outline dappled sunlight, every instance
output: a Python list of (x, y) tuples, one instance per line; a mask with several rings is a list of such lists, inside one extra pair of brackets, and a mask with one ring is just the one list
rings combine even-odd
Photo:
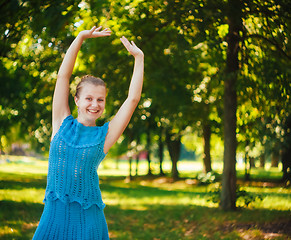
[(7, 226), (8, 225), (4, 226), (0, 226), (0, 237), (1, 237), (5, 236), (6, 238), (10, 236), (12, 240), (13, 236), (18, 235), (18, 236), (20, 235), (19, 230), (18, 230), (14, 228), (9, 227), (10, 224), (11, 226), (11, 222), (7, 222), (5, 223), (9, 225)]
[(45, 190), (43, 189), (37, 189), (33, 188), (29, 189), (30, 188), (25, 188), (21, 190), (12, 190), (10, 189), (0, 190), (0, 201), (3, 200), (7, 200), (17, 202), (26, 202), (38, 203), (43, 201)]
[[(169, 206), (176, 207), (174, 206), (179, 205), (190, 206), (188, 205), (199, 206), (216, 207), (219, 205), (211, 203), (210, 203), (204, 198), (200, 196), (192, 196), (194, 197), (189, 196), (187, 197), (183, 195), (185, 194), (179, 194), (171, 196), (167, 196), (161, 197), (162, 196), (153, 197), (155, 196), (149, 197), (139, 197), (138, 199), (133, 197), (126, 197), (126, 195), (123, 199), (120, 195), (113, 195), (105, 193), (104, 195), (103, 193), (105, 203), (111, 206), (112, 205), (119, 206), (123, 209), (144, 210), (146, 210), (151, 209), (153, 205), (158, 206), (162, 205), (165, 206)], [(119, 197), (119, 199), (118, 200), (115, 198)]]
[[(103, 200), (106, 205), (105, 212), (111, 239), (180, 239), (191, 240), (194, 235), (198, 239), (257, 239), (275, 236), (282, 239), (289, 234), (287, 228), (291, 225), (287, 220), (290, 216), (290, 189), (284, 188), (278, 183), (265, 182), (239, 181), (240, 186), (250, 194), (261, 194), (264, 200), (252, 202), (247, 208), (240, 208), (235, 212), (225, 212), (218, 208), (218, 203), (209, 202), (210, 195), (209, 191), (219, 183), (200, 185), (198, 179), (192, 178), (185, 178), (174, 181), (169, 176), (135, 176), (132, 181), (128, 181), (127, 174), (128, 161), (119, 162), (119, 169), (114, 169), (115, 161), (109, 160), (106, 167), (103, 165), (100, 170), (100, 184)], [(45, 190), (46, 180), (47, 161), (40, 161), (30, 162), (11, 159), (11, 162), (1, 164), (0, 173), (0, 206), (1, 210), (0, 219), (1, 223), (0, 232), (0, 239), (17, 239), (21, 236), (26, 236), (22, 239), (31, 239), (36, 228), (44, 206), (42, 202)], [(267, 176), (276, 177), (277, 172), (273, 169)], [(146, 165), (141, 165), (141, 171), (146, 172)], [(257, 169), (256, 174), (261, 174)], [(190, 164), (186, 160), (185, 165)], [(191, 175), (197, 175), (197, 171)], [(272, 232), (272, 226), (276, 229)], [(186, 174), (182, 170), (181, 174)], [(279, 226), (284, 226), (281, 230)]]
[(37, 160), (33, 158), (29, 157), (25, 157), (22, 159), (21, 157), (13, 156), (8, 156), (10, 157), (6, 157), (4, 161), (2, 156), (2, 164), (0, 161), (1, 171), (3, 173), (7, 173), (12, 174), (16, 171), (19, 176), (24, 176), (22, 177), (28, 176), (32, 177), (35, 174), (38, 179), (41, 176), (46, 176), (48, 167), (48, 161), (45, 161)]
[(257, 209), (263, 208), (261, 209), (275, 210), (290, 211), (291, 209), (291, 199), (290, 192), (289, 194), (285, 194), (277, 197), (272, 195), (264, 196), (264, 199), (260, 202), (253, 204), (255, 208), (259, 208)]
[[(86, 205), (96, 201), (101, 204), (99, 185), (101, 189), (111, 239), (194, 240), (291, 239), (291, 159), (291, 122), (290, 45), (291, 23), (290, 0), (227, 1), (189, 1), (97, 0), (63, 1), (3, 0), (0, 5), (2, 31), (0, 48), (0, 240), (28, 240), (32, 238), (44, 207), (43, 200), (47, 183), (48, 158), (61, 160), (56, 164), (50, 163), (48, 197), (52, 202), (56, 198), (81, 201)], [(74, 97), (78, 82), (87, 74), (102, 78), (106, 84), (106, 98), (98, 99), (100, 110), (93, 106), (96, 96)], [(78, 137), (83, 131), (74, 132), (76, 139), (62, 139), (67, 132), (62, 130), (62, 119), (71, 113), (80, 124), (101, 126), (106, 123), (101, 135), (88, 133), (84, 138), (90, 144), (82, 145)], [(97, 157), (93, 145), (104, 155), (105, 150), (110, 149), (104, 160), (91, 162), (85, 152)], [(59, 132), (60, 145), (51, 150), (51, 135)], [(73, 154), (66, 160), (62, 150)], [(83, 160), (75, 163), (71, 156), (77, 156)], [(88, 140), (94, 135), (102, 141)], [(100, 163), (97, 176), (94, 168)], [(124, 36), (132, 43), (125, 42)]]

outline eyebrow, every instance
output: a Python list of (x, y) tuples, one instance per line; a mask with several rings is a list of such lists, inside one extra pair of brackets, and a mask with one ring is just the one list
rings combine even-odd
[(84, 97), (93, 97), (94, 99), (94, 97), (98, 98), (102, 98), (102, 99), (106, 97), (101, 96), (95, 97), (97, 96), (89, 94)]

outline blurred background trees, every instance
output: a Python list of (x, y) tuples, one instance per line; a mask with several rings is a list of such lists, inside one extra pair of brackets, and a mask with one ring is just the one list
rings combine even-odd
[[(189, 1), (139, 0), (129, 1), (121, 0), (59, 1), (55, 0), (37, 1), (18, 1), (10, 0), (0, 2), (1, 21), (0, 62), (0, 121), (1, 153), (8, 152), (12, 142), (28, 142), (36, 152), (48, 152), (51, 129), (51, 102), (58, 69), (67, 48), (79, 31), (98, 25), (111, 28), (113, 33), (110, 38), (86, 41), (83, 45), (77, 61), (72, 80), (72, 92), (80, 76), (89, 73), (100, 77), (106, 81), (109, 90), (106, 111), (101, 121), (108, 121), (125, 99), (133, 65), (133, 60), (122, 47), (118, 38), (123, 35), (136, 42), (145, 52), (145, 80), (142, 98), (125, 135), (112, 151), (112, 155), (123, 155), (129, 148), (136, 153), (147, 150), (149, 167), (153, 154), (162, 162), (167, 148), (172, 162), (172, 178), (179, 179), (178, 165), (182, 147), (198, 151), (197, 143), (192, 141), (200, 139), (201, 151), (205, 172), (212, 171), (212, 160), (217, 154), (218, 145), (224, 142), (224, 168), (222, 198), (222, 208), (227, 209), (235, 209), (236, 171), (237, 152), (242, 152), (249, 166), (254, 158), (260, 159), (260, 166), (264, 166), (265, 158), (282, 159), (285, 182), (290, 182), (291, 147), (290, 126), (290, 96), (291, 92), (290, 75), (290, 1), (285, 0), (251, 1)], [(74, 105), (71, 97), (72, 110)]]

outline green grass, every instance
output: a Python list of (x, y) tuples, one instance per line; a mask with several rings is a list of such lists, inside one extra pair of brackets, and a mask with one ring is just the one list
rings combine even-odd
[[(128, 165), (125, 161), (121, 161), (117, 170), (115, 162), (108, 159), (102, 165), (99, 172), (103, 199), (106, 204), (105, 213), (111, 239), (170, 239), (278, 239), (291, 239), (291, 213), (291, 189), (286, 189), (277, 182), (281, 172), (273, 168), (267, 171), (257, 170), (252, 171), (252, 179), (257, 180), (246, 182), (239, 180), (240, 187), (251, 194), (259, 194), (263, 196), (263, 201), (258, 201), (250, 204), (248, 208), (239, 209), (234, 212), (225, 212), (219, 209), (217, 204), (206, 201), (209, 197), (209, 190), (216, 184), (204, 185), (198, 185), (193, 181), (182, 180), (172, 183), (168, 177), (136, 177), (134, 181), (128, 182), (125, 177), (128, 173)], [(27, 158), (12, 158), (11, 163), (0, 163), (0, 239), (31, 239), (40, 219), (43, 207), (43, 199), (46, 183), (47, 161)], [(184, 169), (192, 169), (180, 172), (183, 177), (196, 176), (201, 168), (200, 164), (186, 161), (179, 164)], [(147, 173), (146, 163), (141, 163), (139, 174)], [(243, 178), (243, 169), (238, 169), (238, 176)], [(158, 171), (157, 165), (153, 167), (154, 174)], [(166, 162), (165, 170), (170, 169)], [(263, 178), (268, 182), (262, 182)]]

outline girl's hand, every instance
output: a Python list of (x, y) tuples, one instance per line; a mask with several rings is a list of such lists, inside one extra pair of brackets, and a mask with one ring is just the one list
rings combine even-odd
[(123, 36), (124, 37), (120, 38), (121, 41), (129, 53), (135, 57), (135, 58), (138, 57), (143, 57), (144, 55), (141, 49), (138, 48), (133, 41), (129, 42), (128, 39)]
[(103, 37), (110, 36), (111, 34), (111, 30), (108, 28), (106, 28), (101, 31), (100, 31), (102, 28), (102, 26), (99, 26), (98, 29), (95, 25), (91, 30), (85, 30), (80, 32), (79, 34), (83, 39), (92, 38)]

